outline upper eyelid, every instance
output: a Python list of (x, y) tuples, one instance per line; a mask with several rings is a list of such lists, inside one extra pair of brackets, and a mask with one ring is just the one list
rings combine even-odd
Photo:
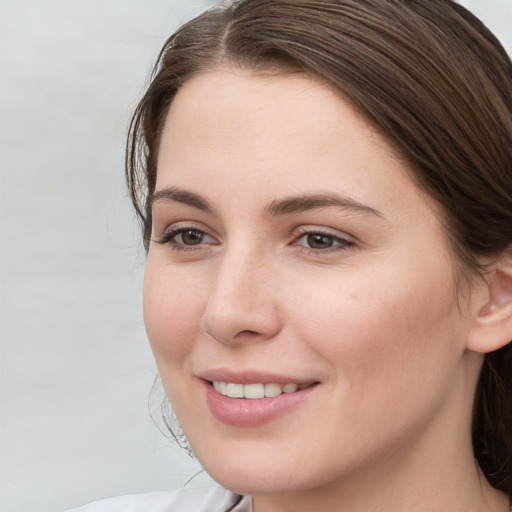
[(188, 230), (186, 229), (201, 231), (211, 236), (216, 236), (212, 234), (212, 230), (205, 225), (201, 222), (197, 221), (188, 221), (179, 221), (168, 223), (168, 222), (160, 229), (155, 229), (156, 226), (165, 224), (162, 222), (154, 222), (154, 231), (159, 231), (163, 235), (171, 231)]
[(313, 235), (318, 235), (332, 238), (333, 239), (346, 242), (353, 242), (348, 237), (337, 235), (329, 232), (323, 231), (305, 231), (301, 233), (300, 233), (293, 238), (296, 240), (301, 239), (306, 236)]
[(201, 233), (205, 235), (213, 238), (213, 235), (210, 234), (208, 230), (192, 225), (186, 226), (171, 226), (165, 229), (162, 234), (163, 236), (170, 235), (177, 235), (187, 231), (195, 231)]
[[(294, 237), (297, 238), (306, 234), (321, 234), (327, 236), (329, 236), (350, 242), (356, 243), (358, 241), (356, 237), (343, 231), (338, 230), (334, 228), (330, 228), (322, 226), (310, 225), (306, 225), (298, 227), (294, 230)], [(298, 229), (297, 235), (295, 233)]]

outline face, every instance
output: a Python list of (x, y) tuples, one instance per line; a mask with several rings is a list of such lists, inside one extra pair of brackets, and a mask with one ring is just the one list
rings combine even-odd
[(162, 136), (153, 209), (153, 229), (144, 284), (144, 308), (146, 327), (165, 390), (182, 427), (203, 466), (218, 482), (235, 491), (252, 494), (325, 487), (382, 465), (384, 461), (435, 450), (428, 434), (464, 419), (470, 399), (463, 362), (469, 319), (458, 310), (451, 255), (434, 207), (409, 178), (407, 164), (338, 92), (304, 75), (258, 75), (219, 69), (195, 77), (183, 86), (171, 106)]

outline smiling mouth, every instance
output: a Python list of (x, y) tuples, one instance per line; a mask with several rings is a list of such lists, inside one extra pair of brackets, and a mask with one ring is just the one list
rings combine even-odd
[(280, 384), (276, 383), (260, 383), (246, 384), (212, 381), (211, 383), (216, 392), (224, 396), (231, 398), (259, 399), (275, 397), (284, 394), (289, 394), (306, 389), (314, 385), (314, 382), (297, 384), (295, 383)]

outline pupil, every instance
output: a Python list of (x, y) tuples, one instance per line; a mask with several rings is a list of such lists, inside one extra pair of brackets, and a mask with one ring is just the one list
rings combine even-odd
[(204, 235), (201, 232), (193, 230), (187, 230), (182, 233), (182, 237), (183, 243), (187, 244), (188, 245), (197, 245), (201, 243)]
[(330, 248), (333, 244), (332, 237), (324, 235), (318, 234), (311, 234), (307, 236), (307, 242), (310, 247), (315, 249), (319, 249)]

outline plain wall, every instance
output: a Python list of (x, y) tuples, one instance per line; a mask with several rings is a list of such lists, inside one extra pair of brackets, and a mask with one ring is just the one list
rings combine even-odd
[[(194, 0), (0, 0), (0, 273), (1, 397), (0, 454), (0, 510), (12, 512), (51, 512), (113, 495), (179, 488), (201, 468), (165, 438), (152, 423), (148, 410), (148, 398), (156, 370), (142, 324), (141, 293), (144, 256), (139, 243), (139, 235), (124, 187), (123, 148), (128, 120), (161, 44), (179, 24), (214, 2)], [(465, 2), (496, 31), (510, 51), (512, 47), (512, 0), (475, 0)], [(198, 478), (191, 485), (205, 485), (204, 479)]]

